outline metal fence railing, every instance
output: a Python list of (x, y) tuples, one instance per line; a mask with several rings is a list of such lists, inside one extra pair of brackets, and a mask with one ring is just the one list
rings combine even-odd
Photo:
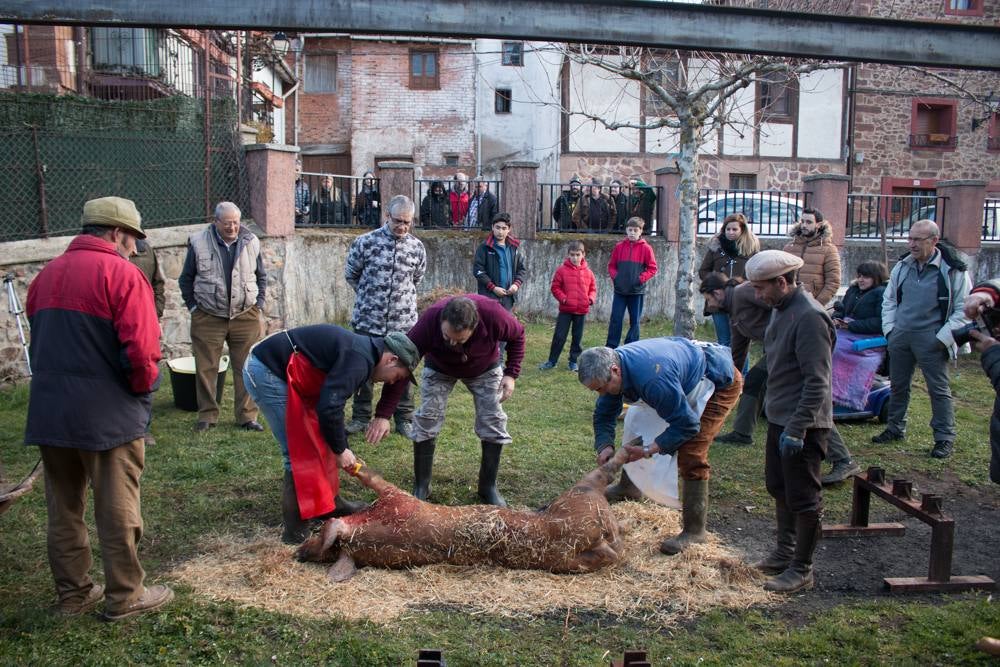
[(990, 241), (1000, 241), (1000, 226), (998, 226), (1000, 215), (1000, 199), (986, 199), (984, 202), (982, 239)]
[[(455, 180), (429, 179), (415, 179), (414, 184), (417, 197), (418, 225), (423, 228), (454, 229), (462, 229), (486, 231), (491, 228), (493, 215), (504, 211), (503, 182), (498, 180), (468, 181), (464, 190), (459, 193)], [(435, 183), (440, 185), (440, 195), (434, 192)], [(479, 183), (485, 184), (485, 192), (479, 192)], [(493, 213), (489, 213), (490, 208), (495, 209)], [(473, 199), (477, 200), (475, 204), (471, 203)]]
[(849, 194), (846, 227), (846, 236), (850, 238), (880, 239), (884, 231), (886, 239), (899, 239), (907, 237), (912, 224), (921, 219), (935, 220), (943, 236), (946, 232), (947, 197), (938, 196)]
[(80, 228), (82, 205), (90, 198), (113, 195), (134, 199), (147, 229), (205, 222), (219, 201), (233, 201), (246, 210), (246, 182), (235, 101), (230, 97), (203, 99), (179, 96), (139, 101), (109, 101), (48, 94), (0, 93), (0, 238), (1, 242), (76, 233)]
[(379, 179), (366, 179), (356, 176), (303, 172), (295, 185), (296, 227), (350, 227), (373, 228), (378, 227), (383, 219)]
[[(657, 217), (657, 201), (662, 195), (660, 187), (644, 185), (600, 186), (575, 183), (541, 183), (539, 187), (539, 202), (537, 230), (541, 232), (572, 232), (596, 234), (614, 234), (623, 233), (628, 219), (635, 216), (645, 220), (643, 233), (653, 235), (660, 233)], [(599, 203), (595, 206), (590, 203), (599, 199)], [(592, 192), (595, 187), (599, 192)]]
[(701, 189), (696, 215), (698, 235), (715, 235), (722, 231), (724, 221), (727, 216), (734, 213), (742, 213), (747, 217), (751, 230), (758, 236), (786, 236), (799, 219), (803, 209), (807, 207), (808, 193), (795, 191), (785, 192), (746, 190)]

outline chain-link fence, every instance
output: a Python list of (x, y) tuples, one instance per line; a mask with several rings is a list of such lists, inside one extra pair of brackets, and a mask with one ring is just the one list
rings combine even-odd
[(224, 95), (210, 101), (179, 95), (144, 101), (110, 101), (54, 94), (0, 93), (0, 172), (4, 186), (0, 191), (0, 242), (68, 234), (78, 232), (83, 203), (91, 198), (113, 195), (133, 199), (143, 217), (144, 228), (201, 223), (207, 219), (216, 203), (226, 199), (246, 208), (246, 183), (238, 133), (237, 103)]

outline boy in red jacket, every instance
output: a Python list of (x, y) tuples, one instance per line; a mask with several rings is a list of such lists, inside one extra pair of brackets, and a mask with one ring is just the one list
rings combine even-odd
[(556, 270), (551, 283), (551, 292), (559, 303), (559, 311), (548, 360), (538, 367), (544, 371), (555, 367), (564, 346), (568, 332), (572, 325), (572, 336), (569, 357), (568, 370), (577, 372), (577, 358), (581, 352), (581, 344), (585, 317), (596, 298), (596, 280), (585, 259), (585, 247), (581, 241), (573, 241), (568, 246), (568, 254), (563, 264)]
[(640, 340), (640, 320), (642, 315), (645, 285), (657, 272), (657, 266), (652, 248), (645, 240), (641, 238), (644, 221), (641, 217), (632, 217), (626, 223), (626, 239), (618, 243), (613, 250), (608, 266), (609, 273), (614, 285), (614, 293), (608, 331), (606, 346), (614, 349), (620, 344), (625, 311), (628, 310), (630, 325), (625, 340), (626, 344)]

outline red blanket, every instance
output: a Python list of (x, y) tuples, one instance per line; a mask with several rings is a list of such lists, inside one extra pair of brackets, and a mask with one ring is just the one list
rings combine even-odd
[(331, 451), (321, 433), (315, 407), (326, 374), (313, 366), (303, 354), (295, 352), (291, 356), (286, 369), (288, 392), (285, 418), (287, 443), (300, 514), (305, 520), (333, 512), (339, 487), (338, 460), (336, 454)]

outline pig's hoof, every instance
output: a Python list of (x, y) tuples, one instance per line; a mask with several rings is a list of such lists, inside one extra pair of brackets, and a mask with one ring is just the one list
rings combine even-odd
[(337, 561), (329, 568), (327, 575), (330, 580), (337, 583), (346, 581), (356, 574), (357, 569), (352, 558), (345, 554), (341, 554)]

